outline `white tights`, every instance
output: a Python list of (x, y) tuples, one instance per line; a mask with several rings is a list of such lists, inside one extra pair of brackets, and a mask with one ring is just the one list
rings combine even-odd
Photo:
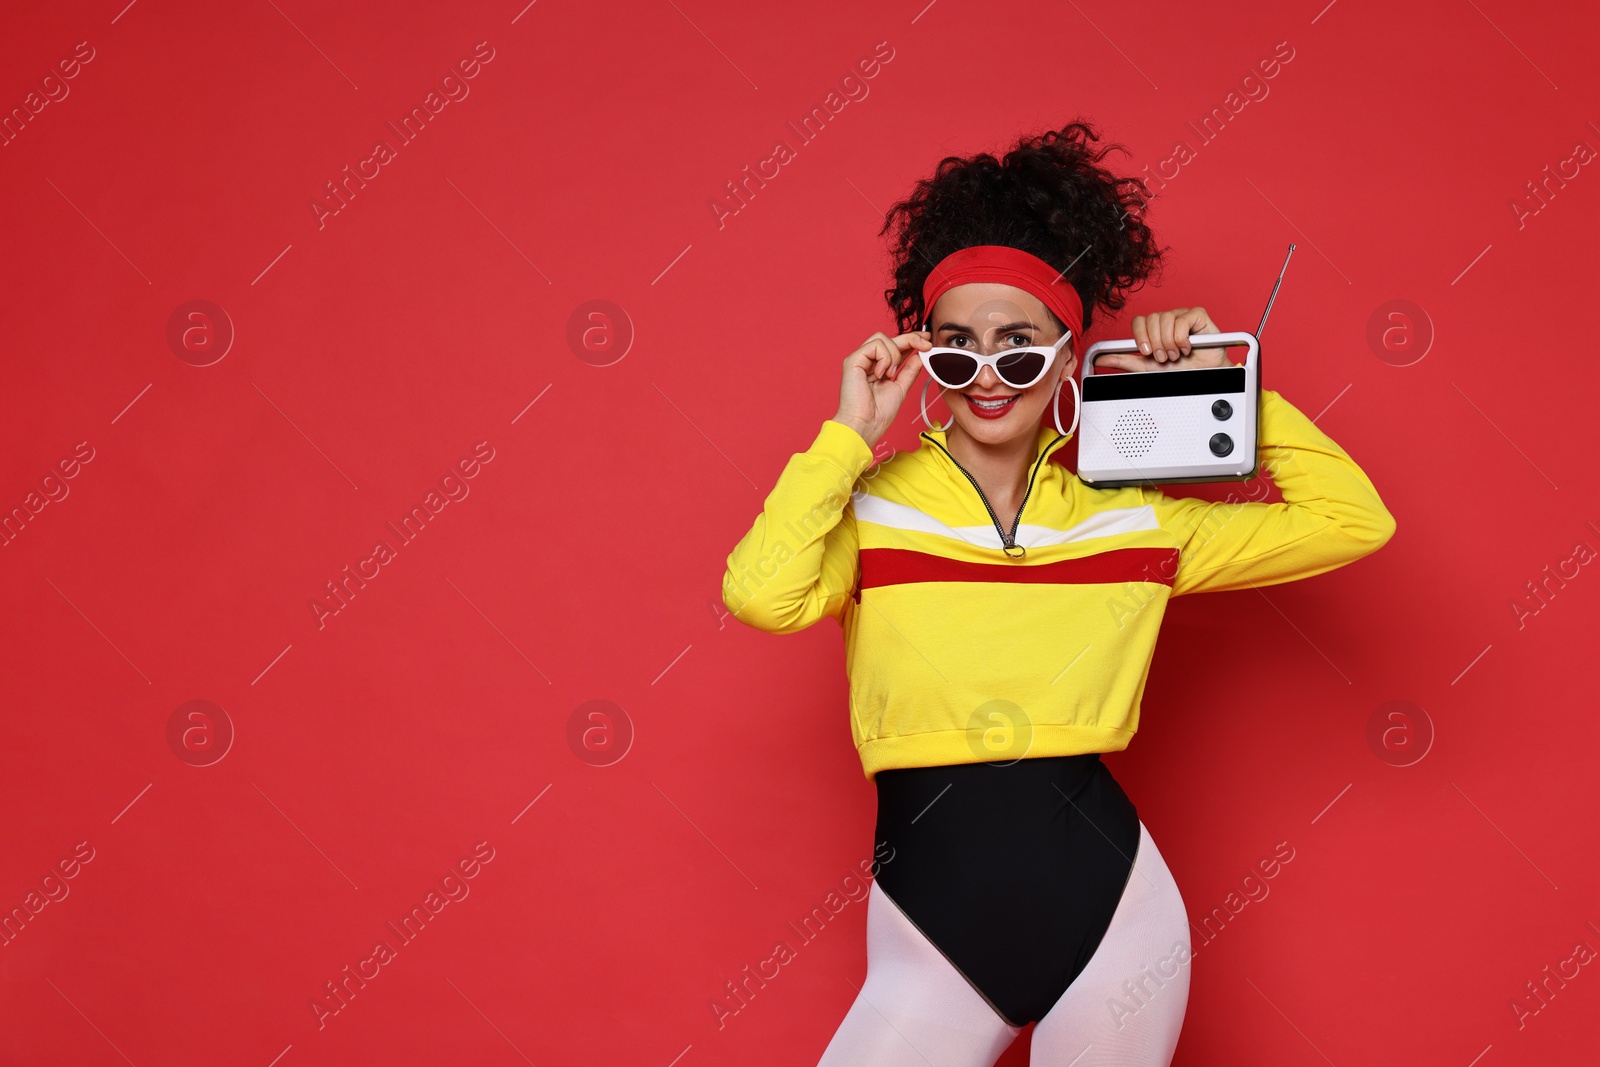
[[(1189, 930), (1184, 905), (1176, 883), (1141, 820), (1139, 846), (1129, 880), (1105, 935), (1085, 969), (1033, 1029), (1030, 1053), (1031, 1067), (1169, 1067), (1185, 1014), (1189, 985)], [(868, 973), (859, 993), (818, 1063), (822, 1067), (990, 1067), (1022, 1030), (1007, 1023), (874, 881), (870, 893), (867, 917)]]

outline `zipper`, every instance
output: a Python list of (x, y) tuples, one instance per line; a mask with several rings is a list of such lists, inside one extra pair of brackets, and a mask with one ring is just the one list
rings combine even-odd
[(1005, 530), (978, 482), (969, 471), (959, 463), (946, 447), (925, 431), (920, 436), (936, 446), (949, 457), (951, 461), (967, 478), (977, 492), (1002, 539), (1002, 552), (1013, 558), (1020, 558), (1026, 555), (1025, 546), (1018, 545), (1015, 540), (1017, 530), (1039, 468), (1056, 445), (1067, 439), (1069, 435), (1059, 435), (1047, 445), (1037, 458), (1030, 473), (1025, 493), (1009, 533)]

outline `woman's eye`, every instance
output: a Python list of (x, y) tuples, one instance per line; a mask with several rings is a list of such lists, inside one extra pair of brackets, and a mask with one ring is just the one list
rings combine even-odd
[(1018, 333), (1011, 335), (1011, 339), (1019, 342), (1018, 347), (1027, 347), (1031, 339), (1029, 336)]

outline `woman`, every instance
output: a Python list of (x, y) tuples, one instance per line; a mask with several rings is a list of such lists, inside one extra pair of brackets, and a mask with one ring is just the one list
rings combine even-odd
[[(1075, 123), (1019, 142), (1002, 157), (948, 158), (887, 216), (883, 232), (894, 231), (894, 287), (885, 293), (902, 333), (876, 333), (845, 359), (839, 407), (807, 451), (793, 456), (753, 526), (729, 557), (722, 598), (744, 623), (787, 634), (831, 615), (844, 629), (853, 739), (878, 798), (874, 879), (867, 913), (868, 977), (821, 1059), (821, 1067), (990, 1065), (1030, 1021), (1033, 1065), (1168, 1065), (1188, 1001), (1189, 936), (1182, 896), (1143, 822), (1098, 755), (1129, 745), (1165, 604), (1173, 594), (1268, 585), (1325, 572), (1377, 550), (1396, 528), (1368, 478), (1344, 451), (1275, 391), (1261, 390), (1261, 459), (1285, 502), (1232, 504), (1166, 496), (1154, 487), (1088, 487), (1066, 465), (1063, 446), (1076, 426), (1078, 349), (1097, 309), (1118, 310), (1161, 261), (1147, 224), (1144, 183), (1107, 172), (1091, 126)], [(1135, 316), (1130, 327), (1142, 353), (1102, 358), (1096, 366), (1139, 371), (1229, 365), (1224, 349), (1192, 350), (1190, 334), (1222, 332), (1199, 307)], [(919, 408), (928, 421), (928, 386), (939, 383), (952, 417), (871, 471), (874, 448), (926, 368)], [(1061, 422), (1065, 386), (1071, 429)]]

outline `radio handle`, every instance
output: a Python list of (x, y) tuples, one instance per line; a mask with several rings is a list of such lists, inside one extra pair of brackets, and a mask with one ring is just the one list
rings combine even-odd
[[(1231, 332), (1225, 333), (1190, 335), (1187, 339), (1191, 348), (1231, 346), (1242, 344), (1247, 346), (1248, 350), (1244, 366), (1253, 367), (1258, 363), (1259, 345), (1257, 337), (1250, 332)], [(1139, 353), (1140, 349), (1137, 340), (1127, 339), (1102, 341), (1090, 346), (1084, 357), (1083, 378), (1093, 377), (1095, 371), (1095, 362), (1101, 354)], [(1136, 373), (1185, 373), (1185, 371), (1157, 370)], [(1207, 370), (1213, 368), (1194, 368), (1191, 370)]]

